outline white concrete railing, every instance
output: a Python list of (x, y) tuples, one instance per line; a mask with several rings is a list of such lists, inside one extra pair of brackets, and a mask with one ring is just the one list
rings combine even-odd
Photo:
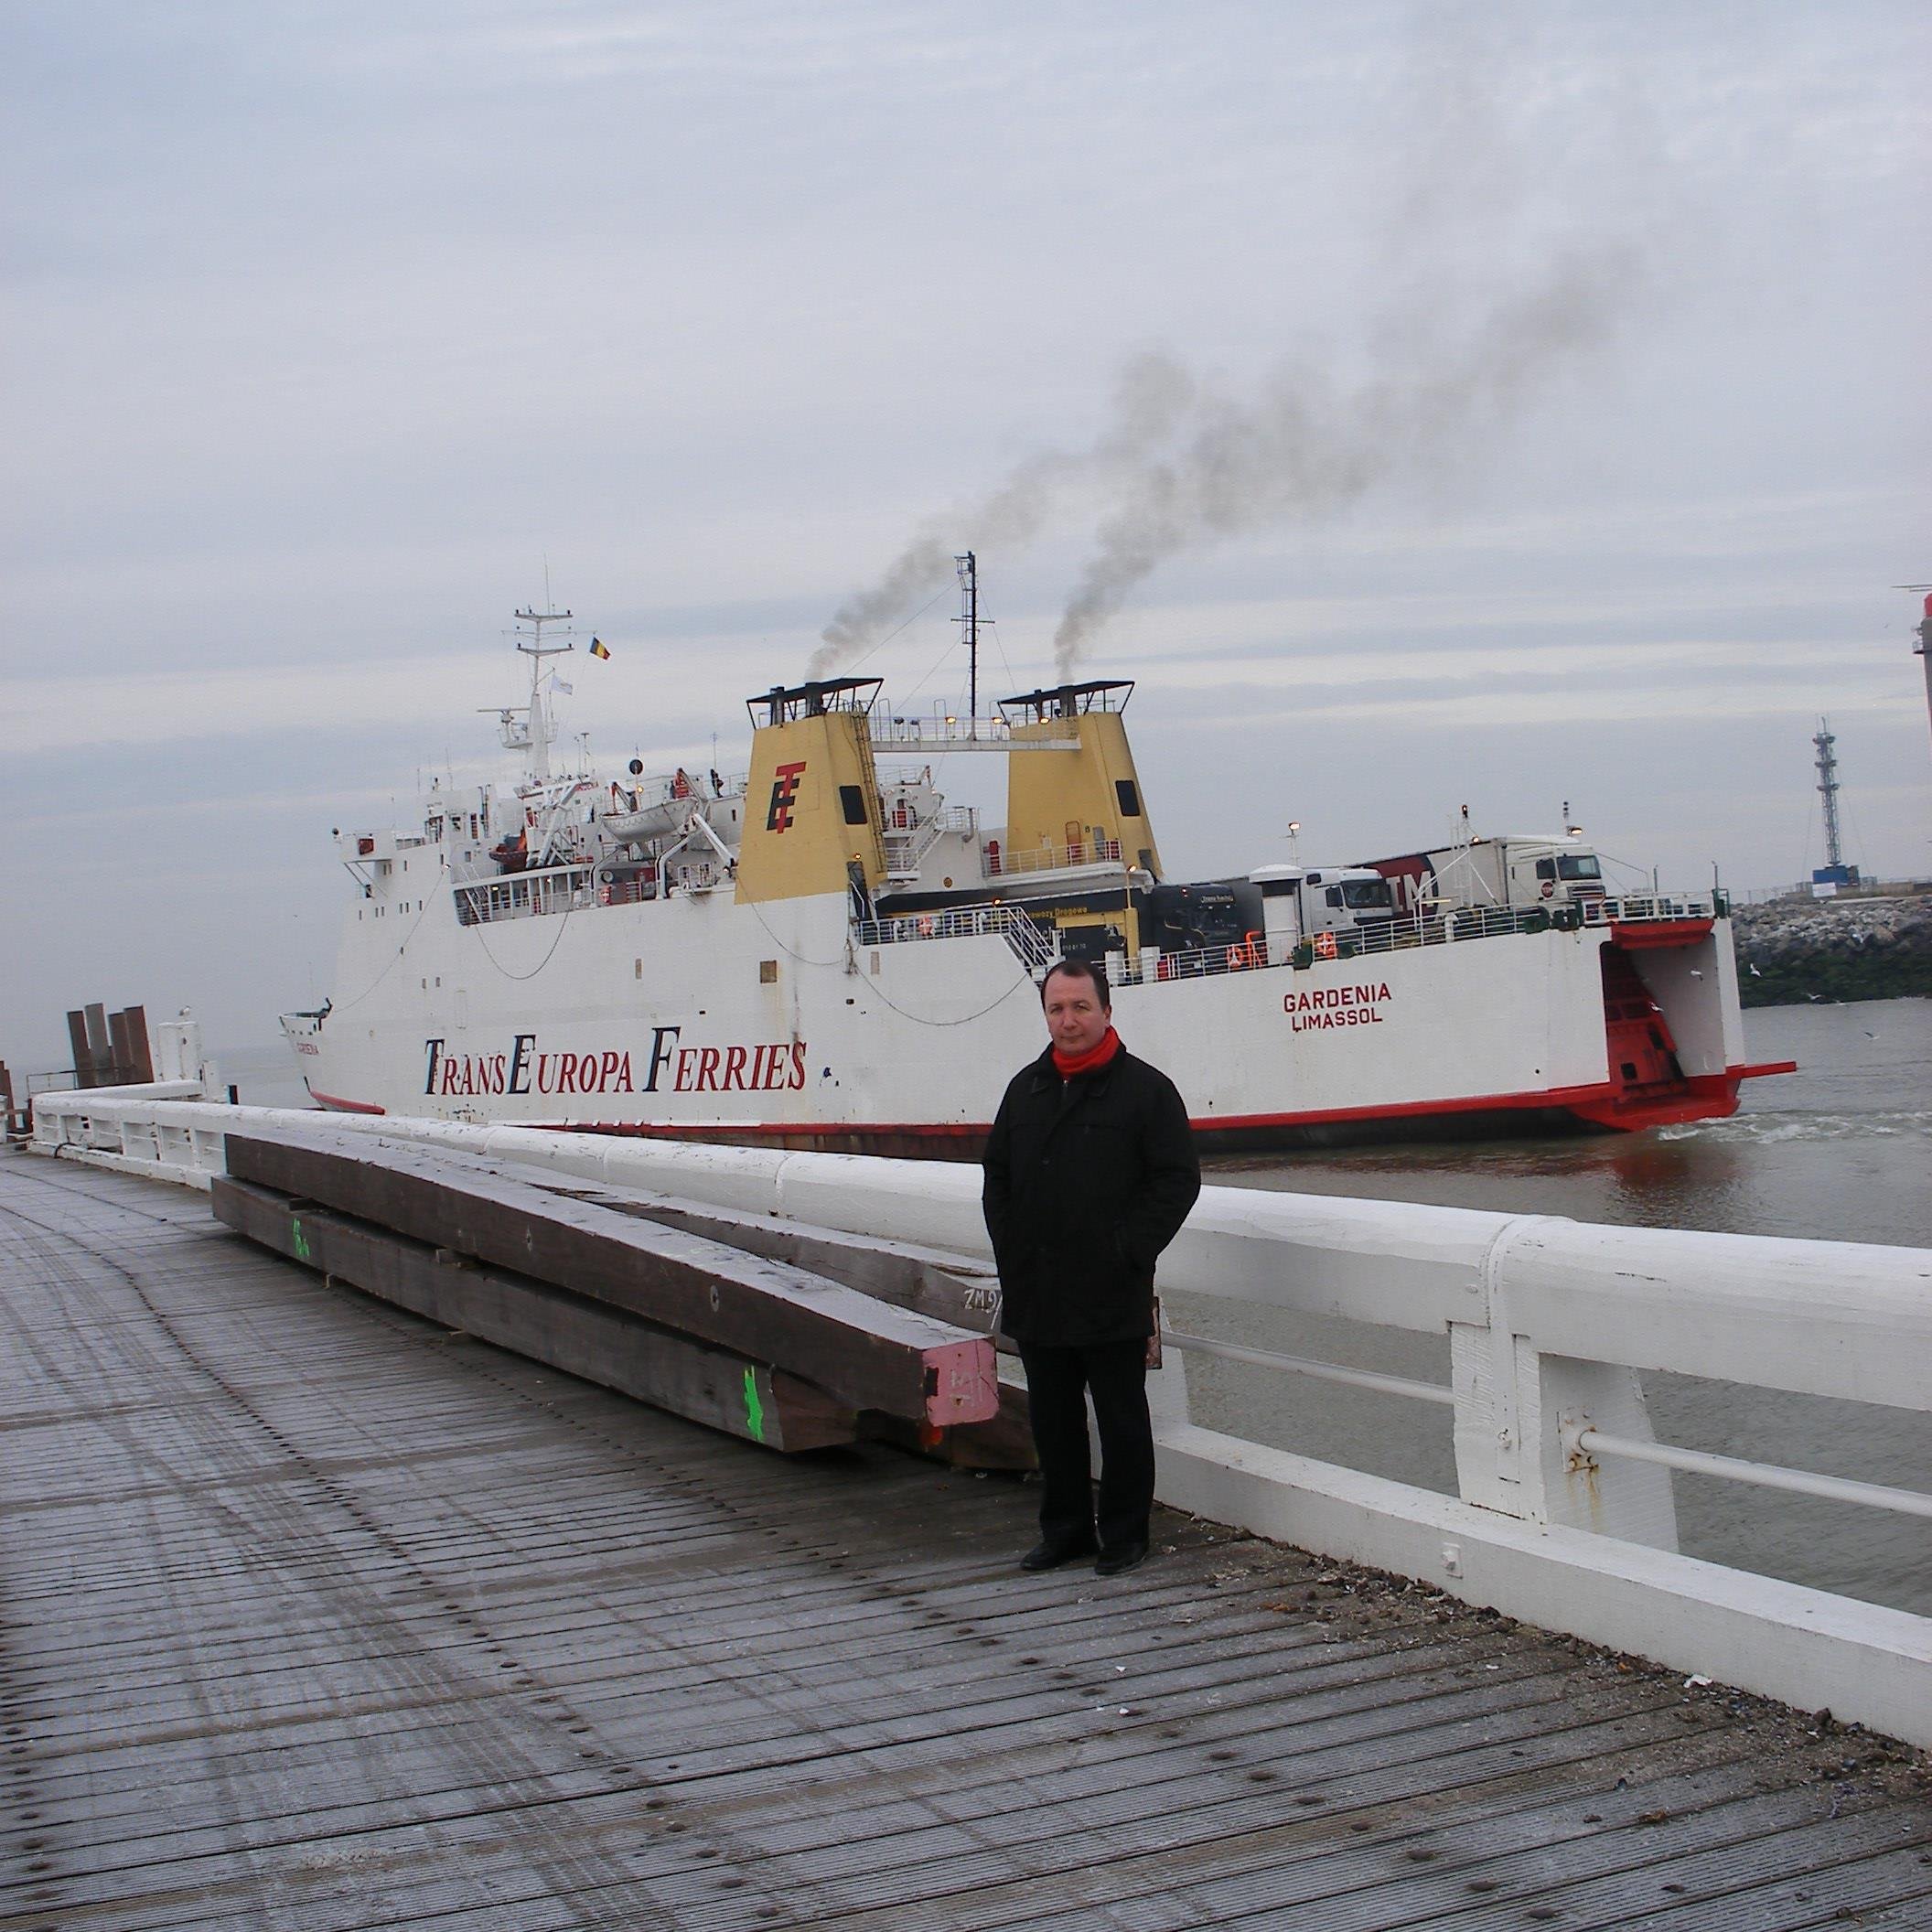
[[(1555, 1218), (1209, 1186), (1160, 1265), (1163, 1288), (1450, 1338), (1449, 1387), (1175, 1336), (1175, 1351), (1230, 1357), (1452, 1407), (1458, 1494), (1454, 1497), (1228, 1435), (1192, 1422), (1179, 1361), (1153, 1378), (1164, 1501), (1329, 1555), (1421, 1578), (1469, 1601), (1932, 1745), (1932, 1620), (1680, 1555), (1668, 1475), (1672, 1466), (1896, 1509), (1900, 1533), (1932, 1550), (1932, 1496), (1680, 1449), (1653, 1439), (1637, 1371), (1662, 1370), (1792, 1392), (1932, 1411), (1932, 1250), (1588, 1225)], [(724, 1207), (973, 1255), (987, 1254), (976, 1166), (680, 1144), (636, 1138), (220, 1106), (126, 1089), (38, 1097), (36, 1147), (205, 1187), (231, 1128), (293, 1122), (397, 1135)]]

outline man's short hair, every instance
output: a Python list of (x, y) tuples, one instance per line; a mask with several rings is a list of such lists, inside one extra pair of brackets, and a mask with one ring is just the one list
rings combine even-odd
[(1111, 1010), (1111, 991), (1104, 969), (1100, 963), (1088, 959), (1068, 957), (1059, 959), (1048, 967), (1041, 982), (1041, 1001), (1044, 1007), (1047, 984), (1054, 976), (1071, 976), (1086, 978), (1090, 982), (1100, 1006), (1104, 1010)]

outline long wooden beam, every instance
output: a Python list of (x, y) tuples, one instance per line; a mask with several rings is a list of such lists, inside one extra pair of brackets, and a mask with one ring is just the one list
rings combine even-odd
[(620, 1213), (602, 1203), (552, 1192), (507, 1165), (448, 1150), (306, 1127), (227, 1135), (226, 1165), (230, 1176), (320, 1203), (423, 1242), (546, 1282), (753, 1360), (775, 1363), (854, 1410), (876, 1410), (936, 1428), (990, 1420), (1001, 1406), (992, 1341), (910, 1310), (896, 1308), (797, 1268)]
[[(989, 1262), (889, 1240), (781, 1221), (707, 1205), (700, 1207), (651, 1194), (635, 1194), (559, 1177), (551, 1182), (559, 1191), (807, 1270), (881, 1300), (924, 1313), (974, 1333), (991, 1333), (1001, 1353), (1016, 1357), (1016, 1347), (993, 1330), (1000, 1304), (997, 1275)], [(875, 1426), (871, 1433), (960, 1467), (1027, 1471), (1037, 1467), (1024, 1385), (1002, 1380), (998, 1415), (983, 1422), (958, 1424), (940, 1432)]]
[(658, 1329), (636, 1315), (531, 1279), (480, 1266), (351, 1217), (249, 1182), (216, 1175), (210, 1187), (214, 1216), (246, 1237), (336, 1280), (448, 1326), (714, 1428), (788, 1453), (853, 1442), (858, 1435), (857, 1417), (820, 1390), (777, 1368)]
[[(998, 1277), (990, 1263), (873, 1236), (855, 1235), (647, 1195), (624, 1197), (614, 1189), (597, 1197), (615, 1209), (804, 1269), (894, 1305), (918, 1311), (973, 1333), (993, 1334), (999, 1305)], [(1004, 1353), (1017, 1352), (997, 1335)]]

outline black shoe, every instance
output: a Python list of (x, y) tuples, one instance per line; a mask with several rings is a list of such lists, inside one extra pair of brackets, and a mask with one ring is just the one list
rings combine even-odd
[(1136, 1540), (1102, 1550), (1093, 1566), (1096, 1576), (1108, 1577), (1122, 1574), (1137, 1567), (1147, 1560), (1151, 1548), (1145, 1540)]
[(1039, 1572), (1048, 1570), (1093, 1553), (1096, 1546), (1089, 1540), (1061, 1541), (1043, 1540), (1027, 1551), (1020, 1561), (1020, 1567), (1025, 1572)]

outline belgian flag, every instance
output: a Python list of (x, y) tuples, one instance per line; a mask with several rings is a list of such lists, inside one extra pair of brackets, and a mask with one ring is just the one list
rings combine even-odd
[(588, 648), (589, 655), (597, 659), (609, 660), (611, 653), (599, 639), (594, 636)]

